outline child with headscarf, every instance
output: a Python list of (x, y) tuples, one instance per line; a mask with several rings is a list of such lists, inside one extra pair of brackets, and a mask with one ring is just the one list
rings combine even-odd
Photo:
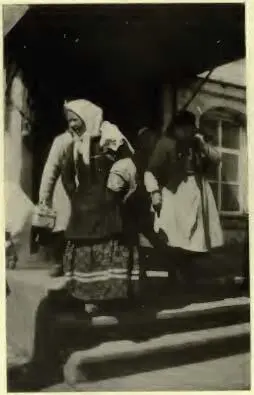
[[(113, 155), (126, 139), (122, 134), (109, 139), (106, 135), (102, 111), (99, 107), (86, 100), (75, 100), (64, 104), (71, 138), (71, 143), (61, 147), (57, 153), (56, 167), (61, 168), (61, 177), (66, 193), (70, 200), (71, 208), (70, 217), (66, 231), (66, 248), (64, 256), (63, 266), (67, 288), (73, 297), (84, 301), (88, 312), (95, 312), (101, 301), (127, 298), (130, 290), (130, 285), (137, 276), (129, 272), (130, 250), (123, 237), (123, 223), (121, 213), (121, 206), (129, 185), (133, 184), (133, 172), (122, 174), (123, 167), (116, 168), (117, 155)], [(46, 191), (46, 195), (50, 196), (54, 182), (50, 177), (48, 182), (42, 190)], [(117, 176), (122, 184), (116, 182)], [(110, 147), (106, 147), (109, 142)]]

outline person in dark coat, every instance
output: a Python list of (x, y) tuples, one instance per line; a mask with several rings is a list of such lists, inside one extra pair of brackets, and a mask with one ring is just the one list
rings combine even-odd
[(145, 181), (146, 190), (149, 194), (155, 215), (154, 228), (156, 232), (163, 231), (169, 250), (177, 252), (176, 256), (181, 256), (187, 272), (191, 273), (191, 268), (187, 271), (193, 256), (210, 251), (213, 248), (223, 246), (223, 236), (218, 212), (212, 190), (206, 177), (206, 173), (209, 166), (220, 165), (220, 153), (206, 139), (204, 135), (196, 129), (194, 114), (186, 111), (177, 115), (167, 134), (159, 139), (151, 157), (145, 175)]

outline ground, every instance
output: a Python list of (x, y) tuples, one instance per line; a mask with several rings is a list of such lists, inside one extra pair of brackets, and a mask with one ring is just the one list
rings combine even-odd
[[(170, 368), (162, 369), (150, 372), (136, 374), (119, 378), (112, 378), (105, 380), (81, 384), (77, 390), (82, 391), (143, 391), (158, 390), (164, 391), (177, 390), (192, 390), (196, 391), (201, 390), (248, 390), (250, 385), (250, 355), (247, 353), (228, 357)], [(73, 390), (65, 384), (62, 383), (52, 387), (43, 390), (51, 392), (59, 391), (64, 392)]]

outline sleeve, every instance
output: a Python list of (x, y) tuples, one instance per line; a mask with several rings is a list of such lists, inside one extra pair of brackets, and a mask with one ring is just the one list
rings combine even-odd
[(165, 139), (160, 139), (157, 144), (151, 156), (148, 166), (147, 170), (144, 175), (144, 182), (146, 189), (148, 193), (151, 193), (159, 189), (158, 177), (158, 173), (165, 162), (167, 157), (168, 149), (168, 145)]
[(73, 144), (72, 142), (66, 149), (64, 158), (62, 162), (62, 167), (61, 178), (64, 189), (70, 199), (71, 199), (76, 189), (77, 184), (76, 183), (76, 176), (78, 176), (77, 168), (75, 167), (74, 158), (74, 149)]
[(137, 169), (133, 161), (130, 158), (128, 165), (128, 175), (127, 179), (128, 191), (124, 198), (124, 202), (136, 191), (137, 187)]
[(119, 192), (123, 190), (127, 187), (128, 192), (125, 197), (125, 200), (135, 191), (137, 186), (136, 179), (137, 174), (136, 167), (132, 160), (128, 157), (127, 159), (119, 160), (112, 167), (108, 179), (107, 187), (111, 190), (115, 192)]
[(205, 143), (204, 145), (203, 152), (203, 156), (212, 163), (218, 165), (221, 161), (221, 155), (219, 151), (212, 145), (208, 143)]
[(125, 181), (122, 176), (116, 173), (112, 172), (110, 172), (108, 180), (107, 187), (111, 190), (115, 192), (119, 192), (123, 190), (125, 186)]
[(61, 142), (57, 137), (53, 143), (43, 171), (40, 188), (39, 195), (39, 202), (45, 202), (47, 205), (51, 205), (54, 188), (61, 171), (60, 166), (62, 154), (62, 149)]
[(144, 182), (146, 189), (148, 193), (151, 193), (159, 189), (159, 185), (157, 180), (153, 174), (152, 172), (148, 171), (147, 170), (144, 174)]

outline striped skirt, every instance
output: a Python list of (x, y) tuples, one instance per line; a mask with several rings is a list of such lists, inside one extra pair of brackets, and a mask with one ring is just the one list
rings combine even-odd
[(68, 240), (64, 256), (63, 266), (65, 275), (68, 279), (67, 284), (67, 288), (73, 297), (89, 302), (93, 302), (105, 300), (120, 299), (127, 298), (135, 292), (138, 286), (139, 275), (138, 264), (138, 259), (137, 252), (122, 244), (117, 240), (111, 240), (91, 245), (78, 241)]

